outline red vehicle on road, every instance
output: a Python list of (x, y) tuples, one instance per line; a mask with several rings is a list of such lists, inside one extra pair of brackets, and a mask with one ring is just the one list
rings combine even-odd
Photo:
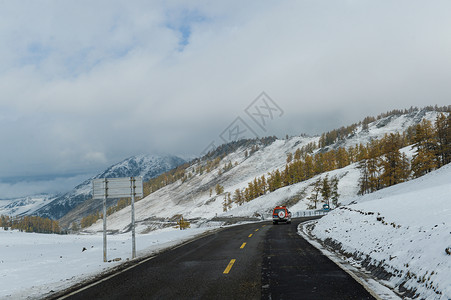
[(273, 222), (273, 224), (277, 224), (280, 222), (284, 222), (288, 224), (292, 223), (291, 222), (291, 213), (287, 208), (286, 206), (276, 206), (273, 210), (272, 216)]

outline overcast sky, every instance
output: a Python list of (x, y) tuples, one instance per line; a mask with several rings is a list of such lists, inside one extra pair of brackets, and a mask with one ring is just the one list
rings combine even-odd
[[(218, 145), (229, 138), (223, 132), (239, 125), (253, 136), (316, 134), (360, 121), (365, 117), (397, 108), (451, 104), (451, 1), (367, 1), (363, 0), (329, 1), (56, 1), (0, 1), (0, 198), (71, 187), (85, 175), (98, 173), (108, 166), (132, 155), (143, 153), (167, 153), (194, 157), (213, 144)], [(37, 184), (26, 184), (11, 177), (49, 176)], [(251, 113), (257, 108), (271, 118), (265, 118)]]

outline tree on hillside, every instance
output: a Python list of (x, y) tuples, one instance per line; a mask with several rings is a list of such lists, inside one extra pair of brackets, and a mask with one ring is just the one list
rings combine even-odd
[(336, 154), (336, 158), (337, 166), (338, 168), (342, 168), (348, 165), (349, 165), (350, 161), (349, 156), (345, 148), (340, 147), (337, 151)]
[(451, 113), (447, 116), (440, 114), (437, 118), (435, 124), (435, 137), (437, 145), (436, 147), (436, 151), (438, 167), (445, 165), (451, 162)]
[(323, 202), (329, 205), (329, 201), (331, 197), (331, 189), (328, 178), (328, 175), (327, 175), (322, 179), (321, 184), (321, 190), (320, 188), (321, 195), (323, 199)]
[(224, 191), (224, 187), (222, 186), (218, 183), (215, 187), (215, 191), (217, 195), (222, 194)]
[(234, 193), (233, 200), (238, 206), (239, 206), (243, 205), (244, 201), (244, 196), (243, 196), (241, 191), (240, 189), (236, 189)]
[(338, 207), (339, 205), (338, 201), (339, 197), (338, 188), (339, 179), (338, 178), (334, 176), (331, 180), (330, 182), (331, 190), (331, 200), (334, 207)]
[(370, 179), (368, 163), (368, 159), (363, 159), (358, 163), (357, 167), (360, 171), (359, 184), (359, 190), (358, 194), (361, 195), (368, 193), (370, 193)]
[(287, 164), (291, 163), (291, 162), (293, 158), (293, 154), (290, 152), (289, 152), (285, 155), (287, 155), (286, 160)]
[(223, 211), (226, 212), (232, 208), (232, 204), (233, 202), (230, 196), (230, 193), (226, 193), (224, 196), (223, 205)]
[(385, 187), (397, 184), (403, 182), (407, 180), (410, 174), (410, 165), (408, 160), (405, 154), (401, 154), (399, 149), (403, 146), (400, 134), (395, 134), (391, 133), (391, 134), (385, 136), (382, 140), (382, 150), (384, 154), (381, 160), (381, 165), (383, 169), (381, 176), (381, 182)]
[(317, 204), (319, 201), (319, 196), (321, 192), (321, 185), (322, 181), (321, 178), (318, 178), (312, 185), (313, 187), (312, 194), (306, 198), (314, 204), (309, 204), (309, 208), (312, 209), (317, 209)]
[(365, 147), (361, 145), (359, 147), (361, 152), (358, 156), (364, 158), (358, 162), (358, 168), (360, 169), (361, 175), (359, 179), (359, 194), (371, 193), (381, 188), (381, 177), (382, 167), (380, 162), (382, 153), (381, 142), (376, 140), (373, 140)]
[(294, 158), (295, 160), (299, 160), (301, 159), (301, 155), (302, 153), (300, 149), (299, 148), (295, 151)]

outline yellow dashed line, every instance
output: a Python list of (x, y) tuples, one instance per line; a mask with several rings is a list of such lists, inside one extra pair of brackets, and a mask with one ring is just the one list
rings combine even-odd
[(253, 234), (250, 234), (248, 237), (250, 237), (248, 238), (252, 237)]
[(267, 226), (265, 225), (261, 226), (263, 227)]
[(255, 229), (255, 231), (258, 231), (260, 229)]
[(226, 268), (223, 273), (224, 274), (228, 274), (236, 260), (237, 259), (231, 259), (231, 260)]
[(243, 243), (240, 248), (241, 249), (243, 249), (245, 247), (246, 243)]

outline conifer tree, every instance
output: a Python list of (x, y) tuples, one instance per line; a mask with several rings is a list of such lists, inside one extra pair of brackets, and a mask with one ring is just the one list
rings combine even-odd
[(314, 174), (320, 174), (324, 172), (324, 163), (323, 154), (321, 153), (316, 153), (314, 156)]
[(261, 180), (261, 185), (260, 190), (261, 188), (262, 195), (266, 194), (267, 190), (267, 184), (266, 180), (265, 175), (262, 175)]
[(318, 178), (313, 184), (313, 188), (312, 193), (307, 199), (314, 203), (312, 204), (314, 205), (310, 205), (310, 209), (311, 208), (317, 209), (317, 204), (319, 200), (319, 195), (321, 191), (321, 178)]
[(229, 210), (233, 207), (232, 206), (233, 200), (231, 199), (231, 195), (229, 191), (227, 194), (227, 206)]
[(402, 146), (402, 141), (400, 135), (391, 133), (391, 134), (385, 136), (382, 141), (382, 147), (384, 155), (381, 161), (381, 165), (383, 169), (381, 176), (382, 185), (386, 187), (406, 181), (410, 173), (410, 167), (408, 164), (407, 158), (401, 154), (399, 150)]
[(222, 194), (224, 191), (224, 187), (222, 186), (218, 183), (215, 187), (215, 191), (217, 195)]
[(349, 165), (350, 161), (348, 154), (345, 148), (340, 147), (337, 151), (336, 154), (336, 158), (337, 166), (338, 168), (342, 168), (348, 165)]
[(314, 173), (314, 165), (313, 160), (311, 155), (306, 155), (305, 159), (303, 172), (304, 174), (305, 179), (309, 179), (313, 177)]
[(293, 158), (293, 154), (290, 152), (289, 152), (286, 154), (287, 156), (286, 160), (287, 164), (291, 163), (291, 162)]
[(321, 184), (321, 190), (320, 190), (323, 201), (324, 202), (328, 205), (329, 205), (329, 201), (331, 197), (332, 193), (330, 184), (328, 179), (328, 175), (327, 175), (322, 179)]
[(437, 118), (435, 122), (435, 137), (437, 145), (436, 151), (438, 167), (445, 165), (451, 162), (451, 113), (446, 116), (444, 114), (440, 114)]
[(234, 193), (233, 199), (235, 203), (239, 206), (243, 205), (244, 201), (244, 198), (242, 194), (240, 189), (236, 189)]
[(331, 180), (330, 184), (331, 188), (331, 200), (334, 207), (338, 207), (339, 205), (338, 201), (339, 197), (338, 188), (339, 179), (338, 178), (334, 176)]
[(247, 203), (248, 202), (252, 200), (249, 190), (249, 189), (247, 186), (244, 191), (244, 199)]
[(371, 190), (370, 185), (370, 177), (368, 163), (368, 159), (363, 159), (358, 163), (357, 168), (360, 169), (359, 186), (359, 190), (358, 194), (361, 195), (368, 193), (370, 193)]
[(414, 141), (415, 143), (414, 148), (416, 149), (416, 153), (413, 157), (412, 162), (412, 169), (415, 178), (423, 175), (433, 170), (437, 167), (436, 152), (437, 146), (432, 125), (430, 121), (423, 119), (415, 128)]
[(226, 195), (224, 195), (223, 204), (223, 212), (227, 212), (228, 208), (228, 204)]
[(301, 151), (299, 148), (295, 151), (294, 158), (296, 160), (300, 160), (301, 158)]

